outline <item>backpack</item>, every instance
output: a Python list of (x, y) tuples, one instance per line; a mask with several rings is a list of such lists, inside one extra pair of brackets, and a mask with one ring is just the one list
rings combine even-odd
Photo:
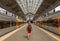
[(32, 27), (28, 25), (27, 30), (31, 30), (32, 28)]

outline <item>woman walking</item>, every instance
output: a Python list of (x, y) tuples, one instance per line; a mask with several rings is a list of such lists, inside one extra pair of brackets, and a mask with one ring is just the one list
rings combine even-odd
[(32, 30), (31, 24), (28, 24), (27, 30), (28, 38), (28, 40), (31, 34)]

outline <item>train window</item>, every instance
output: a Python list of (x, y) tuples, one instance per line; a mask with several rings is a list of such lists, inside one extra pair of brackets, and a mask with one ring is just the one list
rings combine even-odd
[(58, 6), (55, 8), (55, 12), (60, 11), (60, 6)]

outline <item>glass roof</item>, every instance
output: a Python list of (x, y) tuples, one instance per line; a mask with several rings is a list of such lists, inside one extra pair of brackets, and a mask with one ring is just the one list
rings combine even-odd
[(29, 13), (30, 12), (33, 14), (35, 14), (37, 10), (41, 4), (43, 0), (16, 0), (19, 5), (24, 13), (25, 14)]

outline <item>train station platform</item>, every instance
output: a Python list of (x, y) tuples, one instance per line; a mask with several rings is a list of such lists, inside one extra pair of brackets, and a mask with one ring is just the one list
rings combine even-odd
[[(60, 0), (0, 0), (0, 41), (56, 41), (60, 41)], [(27, 28), (30, 23), (32, 27), (32, 31), (30, 39), (28, 40), (27, 29)]]
[[(0, 37), (14, 30), (16, 30), (16, 26), (10, 26), (12, 27), (3, 28), (5, 29), (0, 29)], [(25, 24), (21, 24), (21, 25), (18, 26), (20, 27), (24, 25)]]
[(32, 32), (30, 39), (28, 40), (27, 35), (26, 29), (27, 25), (26, 23), (24, 26), (20, 27), (20, 28), (15, 30), (15, 31), (10, 32), (12, 33), (8, 33), (8, 34), (1, 37), (0, 38), (2, 41), (56, 41), (60, 41), (59, 39), (60, 39), (59, 37), (52, 34), (47, 31), (43, 30), (45, 29), (40, 28), (37, 26), (33, 24), (31, 24), (33, 29)]

